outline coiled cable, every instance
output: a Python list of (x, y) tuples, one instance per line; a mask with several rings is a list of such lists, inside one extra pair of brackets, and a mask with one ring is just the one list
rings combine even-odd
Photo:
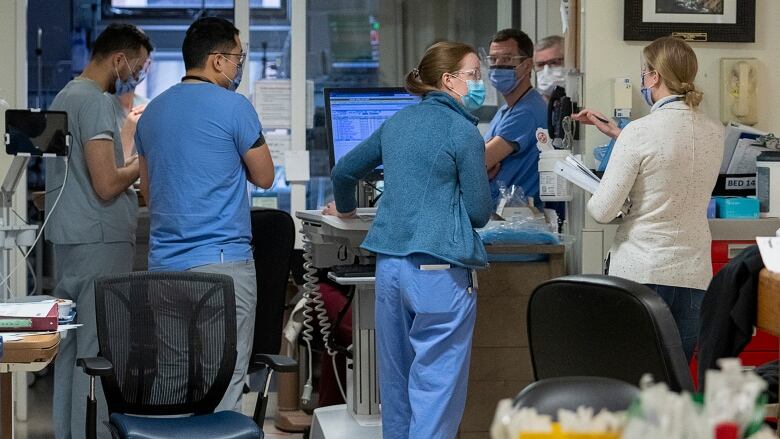
[(328, 320), (326, 311), (318, 285), (317, 268), (313, 265), (312, 244), (310, 236), (303, 231), (302, 241), (303, 245), (304, 271), (303, 277), (304, 281), (304, 296), (306, 300), (303, 315), (303, 330), (301, 336), (307, 346), (308, 366), (307, 379), (303, 389), (301, 400), (305, 405), (309, 403), (313, 392), (312, 377), (313, 372), (311, 343), (313, 339), (314, 328), (312, 324), (315, 318), (317, 319), (326, 351), (333, 361), (333, 371), (342, 397), (346, 402), (346, 395), (337, 371), (335, 359), (337, 352), (331, 344), (331, 325)]

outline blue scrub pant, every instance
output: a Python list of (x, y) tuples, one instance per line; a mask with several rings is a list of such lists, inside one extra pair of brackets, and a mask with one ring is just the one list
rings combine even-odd
[(421, 270), (419, 265), (447, 263), (433, 257), (416, 253), (407, 257), (377, 256), (376, 283), (376, 325), (383, 439), (455, 438), (465, 406), (472, 337), (476, 314), (476, 291), (469, 292), (470, 272), (467, 268), (455, 267), (444, 270)]

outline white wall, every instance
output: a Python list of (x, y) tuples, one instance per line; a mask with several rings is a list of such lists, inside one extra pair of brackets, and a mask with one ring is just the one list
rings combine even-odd
[[(0, 59), (4, 60), (0, 65), (0, 96), (13, 108), (27, 108), (26, 12), (27, 0), (2, 0), (0, 4)], [(26, 217), (26, 177), (22, 178), (14, 198), (14, 208), (22, 217)], [(14, 281), (10, 285), (15, 294), (26, 294), (26, 267), (21, 267), (16, 273)], [(0, 178), (4, 177), (7, 170), (13, 158), (5, 153), (3, 146), (0, 150)], [(0, 113), (0, 133), (5, 133), (4, 115)], [(17, 264), (17, 257), (12, 257), (12, 266)]]
[[(645, 115), (649, 110), (639, 94), (640, 66), (640, 52), (648, 42), (623, 42), (623, 2), (616, 0), (583, 0), (581, 37), (582, 67), (585, 77), (584, 97), (586, 106), (608, 112), (611, 108), (611, 92), (610, 79), (619, 76), (629, 76), (635, 85), (633, 118)], [(780, 133), (780, 55), (776, 48), (777, 41), (780, 41), (780, 27), (776, 24), (780, 16), (780, 2), (773, 0), (756, 0), (756, 43), (691, 43), (699, 61), (699, 73), (696, 80), (697, 85), (704, 93), (703, 110), (713, 118), (719, 120), (719, 104), (720, 58), (737, 57), (752, 57), (759, 59), (759, 123), (755, 126), (761, 129)], [(593, 147), (606, 141), (606, 137), (597, 132), (594, 128), (588, 127), (585, 132), (587, 153), (591, 152)]]
[[(617, 0), (582, 0), (581, 14), (580, 45), (582, 63), (581, 69), (584, 74), (584, 106), (607, 113), (611, 112), (611, 78), (627, 75), (634, 82), (633, 119), (647, 114), (649, 109), (639, 94), (640, 68), (640, 55), (642, 48), (650, 42), (623, 42), (623, 24), (624, 2)], [(753, 57), (759, 60), (759, 121), (756, 128), (780, 134), (780, 57), (776, 45), (780, 38), (780, 29), (777, 25), (777, 20), (780, 16), (780, 0), (756, 0), (756, 24), (755, 43), (691, 43), (698, 59), (700, 69), (695, 83), (704, 93), (703, 110), (713, 119), (718, 120), (720, 96), (719, 88), (720, 74), (719, 59), (726, 57)], [(583, 245), (582, 259), (578, 269), (584, 272), (596, 272), (600, 266), (600, 261), (613, 239), (615, 226), (600, 226), (580, 209), (571, 213), (586, 216), (582, 239)], [(607, 142), (608, 138), (592, 127), (586, 127), (581, 144), (586, 162), (593, 164), (592, 151), (594, 147)]]

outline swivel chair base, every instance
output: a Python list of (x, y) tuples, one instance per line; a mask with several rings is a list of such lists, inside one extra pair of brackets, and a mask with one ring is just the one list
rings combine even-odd
[(310, 435), (310, 439), (343, 439), (350, 438), (373, 439), (382, 439), (382, 431), (381, 418), (379, 415), (362, 417), (359, 421), (350, 413), (346, 404), (319, 408), (315, 409), (313, 417)]

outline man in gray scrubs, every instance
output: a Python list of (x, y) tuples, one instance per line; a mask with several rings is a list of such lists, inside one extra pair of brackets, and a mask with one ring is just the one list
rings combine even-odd
[[(88, 376), (75, 366), (76, 358), (96, 356), (98, 352), (95, 316), (94, 280), (101, 276), (132, 271), (137, 213), (137, 199), (131, 185), (140, 177), (137, 156), (124, 160), (119, 127), (114, 114), (111, 98), (104, 92), (113, 93), (138, 80), (152, 50), (148, 37), (137, 27), (126, 24), (112, 24), (101, 33), (95, 41), (91, 58), (82, 75), (69, 82), (56, 96), (49, 109), (67, 112), (72, 143), (68, 160), (61, 158), (46, 159), (46, 211), (52, 215), (44, 231), (54, 250), (56, 283), (55, 296), (75, 301), (77, 312), (77, 322), (84, 325), (61, 341), (55, 367), (53, 419), (56, 438), (82, 438), (85, 434), (85, 402), (89, 387)], [(101, 389), (98, 389), (98, 437), (111, 437), (101, 421), (108, 419), (105, 400)], [(61, 196), (55, 209), (53, 204), (61, 191)]]

